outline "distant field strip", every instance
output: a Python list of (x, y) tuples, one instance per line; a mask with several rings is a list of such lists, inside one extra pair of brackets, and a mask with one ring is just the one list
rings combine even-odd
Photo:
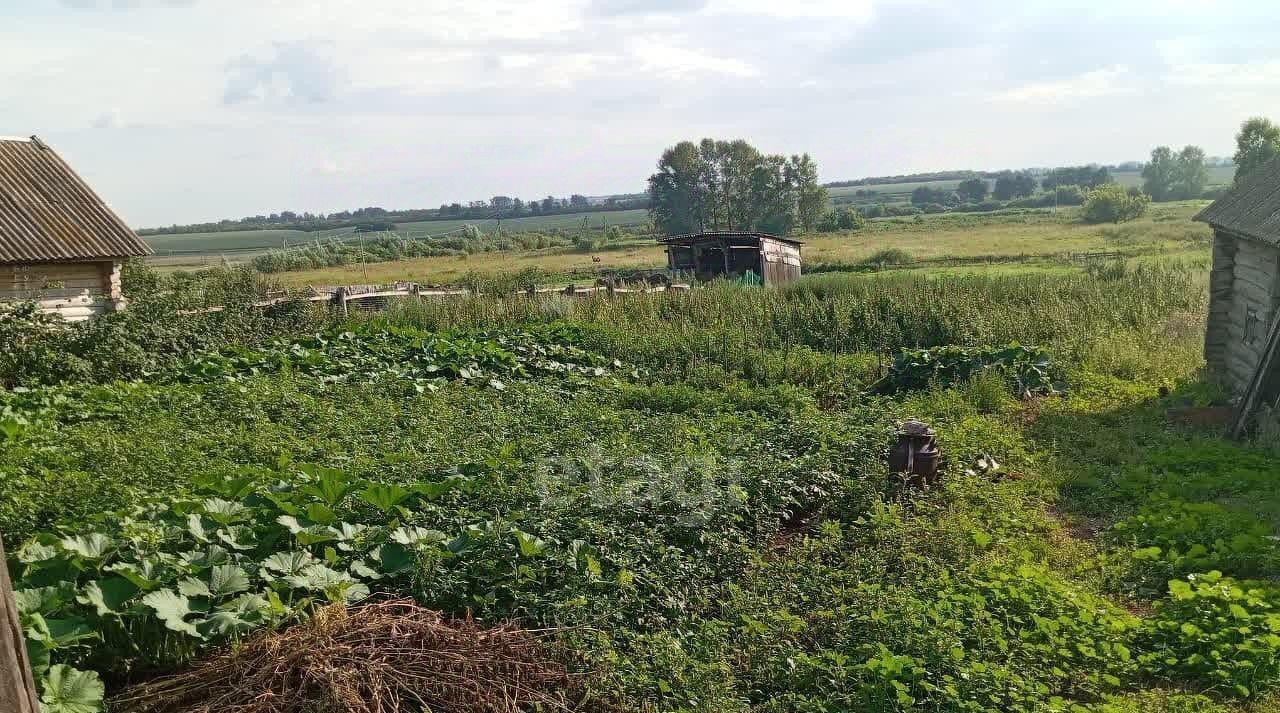
[[(351, 227), (334, 230), (310, 232), (274, 229), (176, 234), (156, 234), (142, 237), (160, 257), (187, 255), (254, 252), (297, 246), (335, 238), (350, 239), (354, 231)], [(530, 216), (500, 221), (502, 231), (517, 232), (571, 230), (585, 225), (589, 228), (642, 225), (648, 220), (647, 210), (642, 209), (620, 211), (577, 213), (543, 216)], [(458, 219), (454, 220), (424, 221), (396, 224), (397, 231), (410, 238), (422, 238), (455, 232), (470, 224), (476, 225), (486, 233), (497, 231), (499, 220)]]

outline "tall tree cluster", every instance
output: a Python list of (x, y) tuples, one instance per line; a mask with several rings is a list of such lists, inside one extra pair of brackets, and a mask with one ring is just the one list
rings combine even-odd
[(998, 200), (1008, 200), (1019, 197), (1030, 196), (1036, 191), (1037, 181), (1029, 172), (1023, 171), (1016, 172), (1010, 171), (1003, 171), (997, 174), (993, 190), (993, 197)]
[(1276, 155), (1280, 155), (1280, 127), (1264, 117), (1253, 117), (1244, 122), (1236, 138), (1237, 150), (1233, 158), (1237, 168), (1235, 176), (1237, 179), (1252, 172), (1260, 165)]
[(1052, 169), (1041, 179), (1041, 186), (1046, 191), (1053, 191), (1059, 186), (1077, 185), (1084, 189), (1093, 188), (1112, 181), (1112, 177), (1107, 167), (1095, 165), (1086, 165), (1073, 167), (1061, 167)]
[(1152, 152), (1150, 160), (1143, 169), (1143, 191), (1156, 201), (1177, 200), (1196, 198), (1202, 194), (1209, 181), (1209, 176), (1205, 152), (1200, 147), (1188, 145), (1175, 154), (1168, 146), (1155, 147)]
[(698, 143), (684, 141), (664, 151), (658, 163), (658, 170), (648, 180), (651, 215), (658, 230), (669, 235), (703, 231), (742, 230), (786, 234), (796, 229), (808, 231), (817, 228), (827, 204), (827, 191), (818, 183), (817, 166), (808, 154), (789, 156), (763, 154), (744, 140), (724, 141), (705, 139)]

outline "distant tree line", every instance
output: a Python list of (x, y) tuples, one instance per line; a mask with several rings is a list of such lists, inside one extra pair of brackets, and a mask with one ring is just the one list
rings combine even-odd
[(684, 141), (664, 151), (658, 162), (657, 171), (648, 180), (651, 217), (658, 231), (668, 235), (706, 231), (761, 231), (785, 235), (795, 229), (806, 231), (815, 229), (827, 207), (827, 191), (818, 184), (816, 163), (806, 154), (789, 156), (763, 154), (744, 140), (724, 141), (704, 139), (698, 143)]
[(395, 223), (420, 222), (439, 220), (482, 220), (577, 213), (603, 212), (648, 208), (647, 194), (632, 194), (609, 197), (593, 204), (585, 195), (575, 194), (567, 198), (547, 197), (529, 201), (503, 196), (495, 196), (489, 200), (478, 200), (461, 203), (442, 204), (439, 209), (418, 209), (390, 210), (378, 207), (368, 207), (325, 214), (288, 211), (263, 215), (248, 216), (237, 220), (228, 219), (212, 222), (139, 229), (139, 235), (227, 232), (268, 229), (297, 230), (308, 232), (346, 228), (361, 230), (385, 230), (393, 228)]
[(825, 188), (851, 187), (873, 185), (960, 180), (972, 178), (988, 178), (993, 177), (987, 173), (970, 170), (954, 170), (934, 172), (896, 175), (890, 176), (869, 177), (852, 180), (833, 181), (822, 184)]

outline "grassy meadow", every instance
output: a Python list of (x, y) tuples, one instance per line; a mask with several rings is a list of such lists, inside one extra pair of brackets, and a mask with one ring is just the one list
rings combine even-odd
[[(987, 260), (993, 268), (1006, 271), (1020, 266), (1038, 269), (1070, 267), (1069, 254), (1101, 251), (1116, 252), (1129, 257), (1147, 256), (1205, 258), (1211, 234), (1207, 226), (1189, 220), (1205, 203), (1191, 201), (1154, 205), (1144, 218), (1121, 225), (1086, 225), (1080, 221), (1078, 209), (1032, 210), (984, 214), (943, 214), (872, 221), (864, 231), (802, 236), (805, 267), (809, 270), (853, 268), (887, 250), (901, 251), (897, 261), (953, 261), (966, 270), (980, 269)], [(590, 254), (566, 247), (535, 251), (477, 253), (465, 256), (432, 257), (281, 273), (273, 277), (291, 286), (380, 283), (407, 280), (431, 284), (454, 284), (466, 275), (490, 275), (534, 269), (546, 274), (551, 284), (594, 279), (598, 271), (623, 268), (663, 268), (667, 260), (661, 246), (641, 241), (633, 241)], [(925, 262), (914, 269), (936, 269), (945, 265)]]

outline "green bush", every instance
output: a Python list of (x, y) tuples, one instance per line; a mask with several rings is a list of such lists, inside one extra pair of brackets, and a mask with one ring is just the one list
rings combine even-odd
[(866, 225), (866, 218), (856, 209), (849, 206), (826, 212), (817, 226), (817, 232), (824, 233), (843, 231), (854, 231), (863, 229)]
[(1140, 192), (1127, 191), (1123, 186), (1115, 183), (1106, 183), (1088, 192), (1085, 196), (1083, 212), (1083, 220), (1088, 223), (1119, 223), (1135, 219), (1144, 215), (1150, 202), (1150, 197)]

